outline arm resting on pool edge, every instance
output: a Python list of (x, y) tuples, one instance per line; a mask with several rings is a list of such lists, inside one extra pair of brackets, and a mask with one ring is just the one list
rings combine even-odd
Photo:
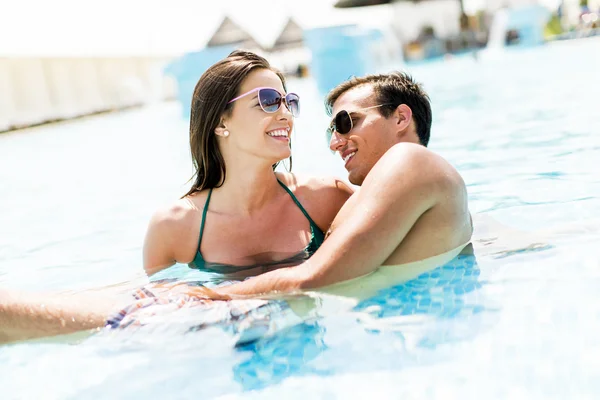
[(380, 160), (369, 174), (360, 189), (355, 195), (354, 208), (349, 215), (345, 215), (343, 208), (334, 222), (335, 229), (317, 252), (307, 261), (297, 266), (273, 271), (227, 287), (216, 289), (221, 293), (231, 295), (242, 295), (259, 294), (277, 291), (290, 291), (321, 287), (369, 274), (383, 264), (403, 240), (421, 216), (436, 206), (444, 196), (448, 195), (447, 187), (448, 179), (447, 168), (439, 162), (439, 157), (420, 146), (395, 146)]

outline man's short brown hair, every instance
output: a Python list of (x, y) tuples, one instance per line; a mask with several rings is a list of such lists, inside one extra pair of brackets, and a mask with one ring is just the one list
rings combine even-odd
[(432, 114), (429, 97), (420, 84), (414, 81), (410, 75), (402, 72), (393, 72), (386, 74), (379, 74), (367, 75), (363, 77), (353, 77), (339, 85), (330, 91), (326, 98), (325, 103), (328, 114), (331, 116), (333, 105), (341, 95), (350, 90), (363, 85), (371, 85), (375, 94), (377, 104), (390, 104), (378, 108), (380, 114), (385, 117), (389, 117), (400, 104), (404, 104), (411, 108), (419, 140), (422, 145), (427, 146), (429, 142), (432, 119)]

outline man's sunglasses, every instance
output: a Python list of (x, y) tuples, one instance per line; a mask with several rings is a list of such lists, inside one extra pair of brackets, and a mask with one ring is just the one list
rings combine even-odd
[(258, 92), (258, 98), (259, 104), (263, 111), (267, 113), (276, 113), (280, 108), (283, 102), (294, 117), (298, 117), (300, 112), (299, 101), (299, 96), (294, 93), (289, 93), (284, 96), (275, 89), (267, 87), (259, 87), (243, 94), (229, 101), (228, 104), (255, 92)]
[(346, 134), (350, 132), (353, 128), (353, 124), (351, 114), (359, 111), (363, 111), (384, 106), (393, 105), (389, 103), (381, 104), (352, 111), (348, 111), (344, 110), (339, 111), (333, 119), (326, 131), (327, 139), (327, 143), (330, 143), (334, 130), (340, 134)]

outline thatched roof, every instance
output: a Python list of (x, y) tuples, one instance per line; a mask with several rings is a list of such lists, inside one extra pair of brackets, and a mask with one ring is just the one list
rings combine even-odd
[(303, 29), (291, 18), (289, 18), (286, 24), (272, 46), (272, 50), (279, 50), (283, 49), (292, 48), (302, 47), (304, 42), (303, 35)]
[(233, 44), (248, 48), (262, 48), (262, 46), (246, 31), (228, 17), (226, 16), (208, 42), (206, 47), (214, 47)]

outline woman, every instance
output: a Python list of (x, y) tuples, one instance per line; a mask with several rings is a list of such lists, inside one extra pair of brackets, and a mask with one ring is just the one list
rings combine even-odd
[[(149, 276), (177, 263), (185, 263), (193, 268), (218, 273), (223, 280), (240, 279), (281, 267), (298, 264), (313, 254), (323, 241), (324, 233), (340, 208), (352, 192), (348, 186), (333, 178), (302, 178), (289, 173), (274, 172), (279, 161), (291, 158), (290, 138), (299, 108), (299, 96), (287, 92), (283, 75), (272, 68), (264, 58), (249, 52), (236, 51), (210, 67), (200, 78), (193, 93), (190, 126), (190, 147), (196, 172), (192, 187), (185, 196), (166, 209), (158, 211), (151, 219), (144, 243), (144, 269)], [(119, 303), (96, 294), (94, 298), (58, 298), (0, 291), (0, 341), (52, 335), (103, 326), (109, 313)], [(138, 291), (135, 309), (159, 301), (152, 292)], [(114, 326), (120, 322), (111, 317), (109, 322)]]
[(291, 157), (290, 137), (293, 129), (294, 117), (299, 113), (299, 97), (292, 93), (286, 94), (285, 80), (282, 74), (274, 70), (264, 58), (249, 52), (235, 51), (226, 58), (209, 68), (200, 79), (193, 93), (190, 126), (190, 146), (196, 171), (193, 185), (186, 195), (168, 208), (157, 212), (151, 220), (144, 246), (144, 269), (151, 275), (178, 262), (187, 264), (194, 268), (227, 274), (251, 276), (269, 269), (296, 264), (314, 253), (323, 240), (323, 235), (340, 208), (352, 192), (348, 186), (333, 178), (319, 179), (298, 177), (290, 173), (274, 173), (275, 167), (280, 161)]

